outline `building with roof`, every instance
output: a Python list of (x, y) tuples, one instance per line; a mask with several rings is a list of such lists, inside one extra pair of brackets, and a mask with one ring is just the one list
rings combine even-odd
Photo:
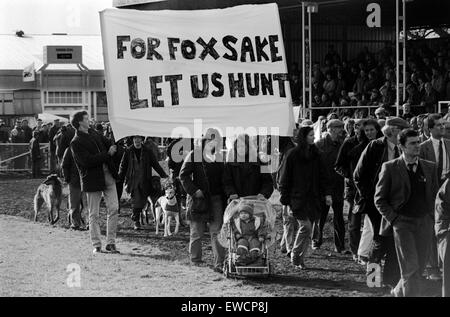
[[(84, 110), (89, 112), (91, 117), (99, 121), (108, 121), (101, 35), (68, 35), (64, 34), (42, 35), (0, 35), (0, 116), (10, 126), (15, 119), (23, 117), (35, 117), (40, 113), (48, 113), (68, 118), (73, 111)], [(34, 81), (24, 81), (23, 77), (24, 69), (33, 64), (36, 72)]]

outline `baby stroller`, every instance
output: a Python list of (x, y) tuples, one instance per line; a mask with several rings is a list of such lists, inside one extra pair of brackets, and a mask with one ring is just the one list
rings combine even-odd
[[(233, 200), (229, 203), (224, 213), (223, 224), (218, 237), (219, 242), (223, 247), (228, 249), (228, 253), (225, 260), (223, 272), (226, 277), (238, 278), (253, 277), (267, 277), (273, 273), (273, 268), (269, 259), (269, 247), (275, 243), (276, 233), (275, 227), (276, 213), (268, 199), (260, 200), (253, 196)], [(243, 204), (253, 206), (253, 217), (260, 217), (261, 221), (261, 226), (265, 226), (266, 238), (261, 244), (260, 259), (257, 260), (258, 264), (252, 264), (244, 265), (238, 261), (237, 244), (233, 230), (233, 222), (239, 215), (239, 211)]]

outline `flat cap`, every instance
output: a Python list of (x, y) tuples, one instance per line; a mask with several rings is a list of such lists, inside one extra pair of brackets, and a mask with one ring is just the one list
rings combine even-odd
[(385, 109), (381, 107), (380, 107), (375, 110), (375, 114), (384, 113), (386, 112), (386, 109)]
[(327, 122), (327, 128), (338, 127), (343, 127), (344, 125), (344, 124), (341, 120), (337, 119), (332, 119)]
[(386, 125), (390, 126), (394, 126), (398, 127), (402, 129), (409, 128), (410, 126), (408, 123), (408, 122), (401, 118), (397, 117), (391, 117), (386, 120)]
[(312, 120), (306, 119), (302, 121), (300, 125), (300, 126), (304, 127), (302, 126), (312, 126), (314, 124)]

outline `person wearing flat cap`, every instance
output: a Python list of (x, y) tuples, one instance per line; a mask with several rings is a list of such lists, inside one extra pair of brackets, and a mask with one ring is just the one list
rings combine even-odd
[(307, 120), (303, 120), (300, 125), (301, 127), (306, 126), (313, 126), (313, 124), (314, 124), (312, 120), (306, 119)]
[(382, 130), (384, 136), (370, 142), (361, 155), (353, 175), (357, 192), (355, 199), (355, 204), (359, 206), (362, 213), (366, 213), (370, 220), (374, 234), (373, 241), (369, 256), (369, 263), (381, 263), (381, 259), (386, 255), (385, 267), (383, 271), (383, 280), (385, 284), (394, 285), (398, 282), (399, 276), (399, 271), (392, 234), (385, 222), (376, 208), (374, 203), (375, 185), (377, 183), (381, 169), (383, 163), (399, 157), (401, 153), (398, 143), (397, 135), (404, 129), (409, 127), (409, 124), (401, 118), (397, 117), (391, 117), (386, 120), (386, 124)]
[(345, 237), (345, 227), (343, 215), (343, 204), (344, 178), (339, 174), (335, 172), (334, 167), (339, 151), (343, 143), (343, 139), (344, 123), (338, 119), (332, 119), (327, 122), (327, 133), (324, 138), (320, 139), (315, 143), (320, 152), (323, 154), (326, 168), (330, 179), (331, 195), (331, 199), (322, 200), (321, 206), (320, 219), (313, 224), (313, 234), (312, 249), (319, 249), (322, 243), (323, 229), (326, 221), (330, 206), (332, 206), (334, 214), (333, 216), (335, 251), (341, 253), (345, 251), (344, 239)]

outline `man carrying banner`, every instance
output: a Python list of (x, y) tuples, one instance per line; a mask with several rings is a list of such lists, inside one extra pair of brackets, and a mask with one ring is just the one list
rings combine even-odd
[(105, 137), (101, 136), (95, 131), (89, 128), (89, 117), (87, 111), (80, 111), (75, 113), (71, 121), (72, 126), (77, 129), (76, 135), (70, 144), (70, 147), (76, 164), (81, 176), (81, 187), (82, 191), (87, 193), (87, 197), (89, 214), (89, 229), (92, 244), (94, 248), (93, 253), (97, 254), (102, 252), (101, 247), (101, 237), (99, 219), (100, 202), (103, 194), (108, 213), (107, 218), (107, 240), (106, 251), (112, 253), (119, 253), (116, 248), (115, 242), (118, 218), (118, 200), (116, 188), (116, 183), (117, 175), (112, 162), (112, 156), (116, 153), (117, 149), (116, 145), (109, 145)]

